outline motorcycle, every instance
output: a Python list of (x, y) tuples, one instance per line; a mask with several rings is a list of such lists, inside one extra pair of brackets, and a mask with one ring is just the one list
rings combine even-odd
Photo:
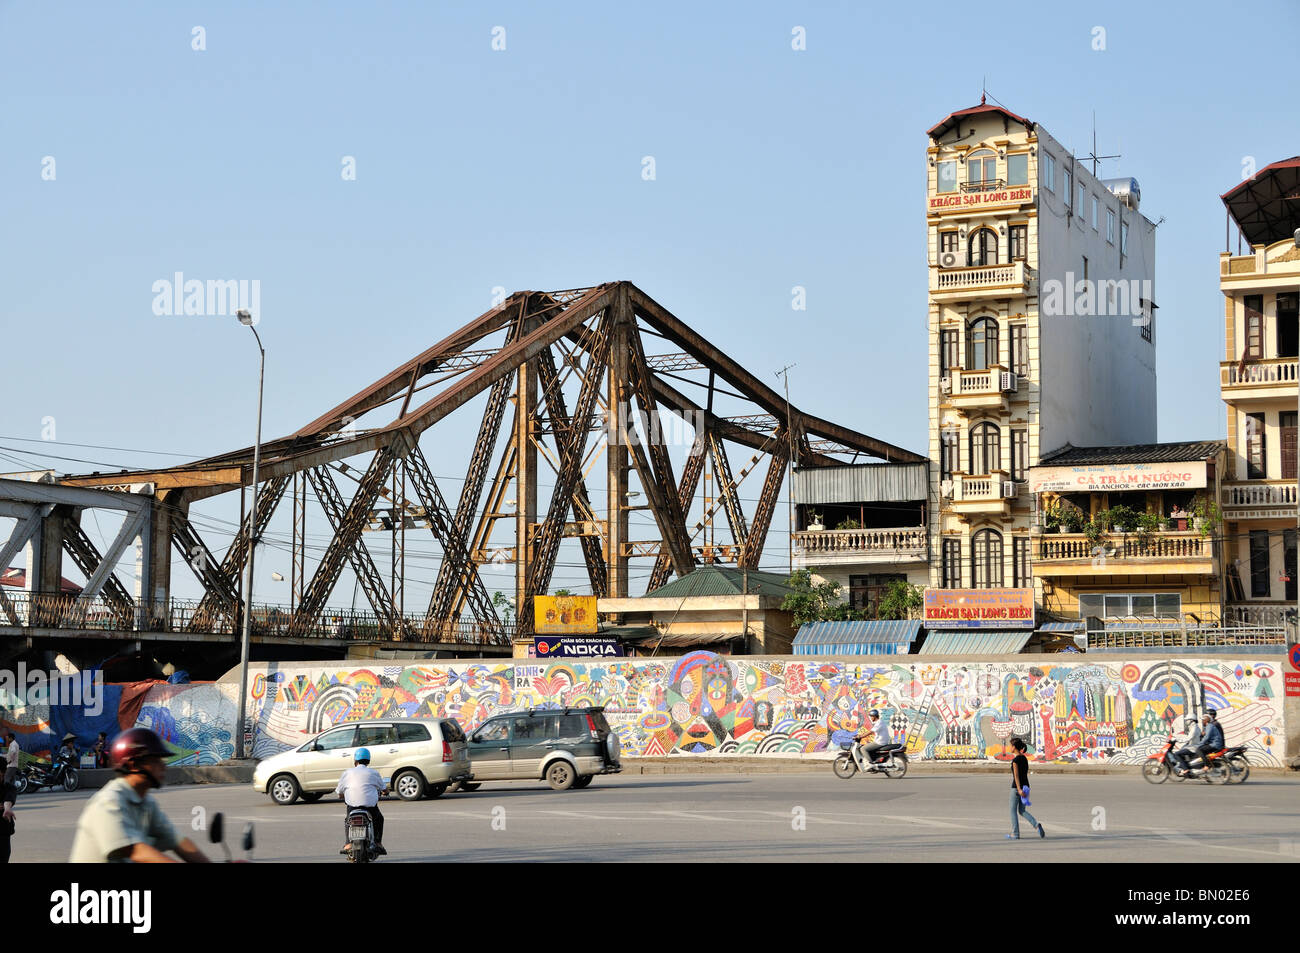
[(1175, 735), (1171, 732), (1164, 747), (1149, 756), (1142, 768), (1143, 778), (1151, 783), (1157, 784), (1162, 783), (1172, 775), (1176, 780), (1195, 779), (1204, 780), (1208, 783), (1232, 783), (1232, 772), (1225, 759), (1226, 751), (1211, 752), (1206, 757), (1204, 762), (1197, 768), (1195, 760), (1186, 775), (1179, 774), (1177, 764), (1173, 756), (1175, 745)]
[(349, 808), (345, 823), (347, 845), (346, 852), (350, 863), (370, 863), (380, 856), (377, 848), (372, 816), (363, 808)]
[(51, 766), (41, 763), (29, 764), (15, 781), (15, 786), (19, 794), (23, 794), (29, 789), (38, 790), (45, 787), (52, 788), (61, 787), (67, 792), (75, 792), (79, 783), (78, 771), (67, 761), (57, 757)]
[(832, 765), (833, 771), (837, 777), (844, 779), (852, 778), (856, 774), (882, 773), (888, 778), (901, 778), (907, 773), (908, 761), (902, 744), (886, 745), (874, 753), (869, 763), (865, 760), (861, 748), (853, 742), (841, 742), (841, 752), (834, 760)]
[(242, 848), (246, 857), (240, 860), (234, 860), (230, 850), (224, 842), (224, 818), (222, 813), (218, 812), (213, 816), (209, 829), (209, 839), (211, 843), (220, 845), (225, 855), (227, 863), (246, 863), (251, 862), (251, 854), (254, 844), (253, 825), (250, 821), (245, 827), (242, 838)]
[(1230, 773), (1226, 783), (1234, 784), (1244, 782), (1249, 777), (1250, 765), (1246, 756), (1246, 746), (1235, 746), (1224, 750), (1223, 759)]

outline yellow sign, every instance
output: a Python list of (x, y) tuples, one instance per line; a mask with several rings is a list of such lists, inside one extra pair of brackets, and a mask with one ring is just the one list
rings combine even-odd
[(535, 596), (534, 601), (534, 631), (538, 634), (591, 635), (597, 633), (597, 600), (595, 596)]

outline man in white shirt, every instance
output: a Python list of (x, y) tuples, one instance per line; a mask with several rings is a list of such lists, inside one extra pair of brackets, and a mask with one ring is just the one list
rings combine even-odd
[(6, 736), (7, 743), (6, 756), (6, 765), (4, 777), (4, 781), (13, 784), (19, 773), (20, 749), (14, 733), (10, 731)]
[(862, 749), (864, 757), (869, 765), (875, 753), (885, 746), (891, 744), (891, 737), (886, 719), (882, 719), (878, 710), (872, 709), (869, 713), (873, 723), (858, 736), (858, 740), (864, 740), (874, 734), (875, 742), (863, 745)]
[[(378, 807), (379, 797), (388, 791), (381, 774), (368, 766), (371, 759), (369, 749), (359, 747), (354, 755), (354, 767), (344, 772), (334, 792), (343, 798), (349, 811), (354, 808), (363, 808), (370, 814), (374, 827), (377, 852), (382, 855), (388, 853), (382, 844), (384, 825), (383, 816)], [(339, 853), (347, 853), (347, 843)]]

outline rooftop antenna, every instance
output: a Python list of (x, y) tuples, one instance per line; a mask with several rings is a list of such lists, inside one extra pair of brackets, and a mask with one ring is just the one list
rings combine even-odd
[(1123, 157), (1120, 155), (1097, 156), (1097, 151), (1095, 110), (1093, 110), (1092, 119), (1092, 150), (1088, 157), (1092, 163), (1092, 173), (1095, 178), (1097, 175), (1097, 170), (1098, 162), (1105, 159), (1117, 159)]

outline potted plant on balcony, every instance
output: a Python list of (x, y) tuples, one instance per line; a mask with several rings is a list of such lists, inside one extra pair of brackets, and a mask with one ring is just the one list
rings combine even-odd
[(855, 530), (863, 528), (861, 524), (858, 520), (852, 518), (844, 518), (836, 527), (837, 530)]
[(1046, 531), (1050, 533), (1062, 531), (1062, 526), (1059, 514), (1056, 509), (1048, 507), (1044, 512), (1043, 517), (1043, 524)]
[(1087, 521), (1083, 527), (1083, 531), (1092, 546), (1095, 547), (1100, 544), (1106, 535), (1105, 511), (1098, 512), (1097, 519)]
[(1116, 532), (1123, 534), (1127, 532), (1129, 528), (1135, 525), (1136, 514), (1133, 509), (1123, 504), (1119, 504), (1105, 511), (1104, 515), (1108, 523)]
[(1144, 512), (1137, 515), (1135, 522), (1137, 534), (1141, 545), (1145, 547), (1150, 541), (1165, 525), (1164, 519), (1158, 514), (1148, 512)]
[(1066, 508), (1062, 516), (1062, 521), (1068, 532), (1073, 533), (1080, 533), (1084, 531), (1085, 520), (1082, 511), (1072, 506)]
[(1208, 537), (1218, 525), (1221, 519), (1221, 512), (1218, 504), (1207, 496), (1204, 495), (1197, 497), (1193, 509), (1194, 519), (1193, 526), (1203, 537)]

